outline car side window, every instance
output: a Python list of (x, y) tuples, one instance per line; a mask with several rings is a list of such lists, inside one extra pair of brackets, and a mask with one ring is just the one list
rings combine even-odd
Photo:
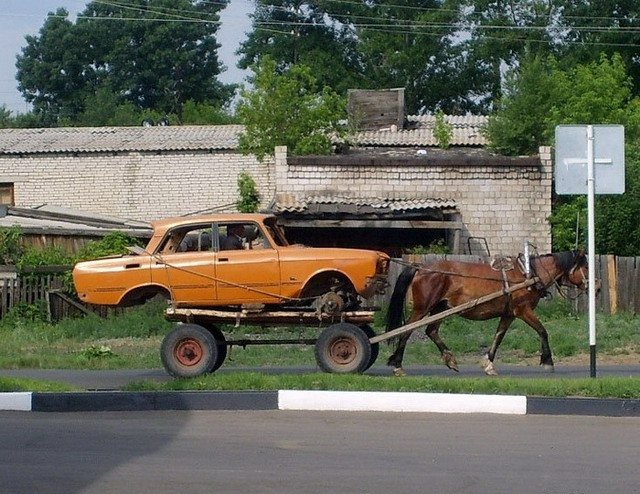
[(258, 225), (254, 223), (220, 223), (218, 227), (220, 250), (246, 250), (272, 248), (266, 237)]
[(213, 250), (212, 235), (212, 229), (211, 225), (193, 225), (189, 227), (178, 228), (169, 232), (159, 248), (159, 254), (165, 254), (191, 252), (204, 252)]

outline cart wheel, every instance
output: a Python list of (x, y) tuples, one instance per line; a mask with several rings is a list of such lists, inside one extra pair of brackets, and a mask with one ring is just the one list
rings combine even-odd
[[(370, 368), (376, 361), (378, 357), (379, 353), (379, 343), (370, 344), (371, 350), (371, 356), (368, 363), (363, 372)], [(368, 325), (364, 325), (360, 327), (365, 334), (369, 338), (376, 336), (374, 330)]]
[(222, 331), (216, 326), (210, 326), (205, 328), (210, 331), (214, 338), (216, 342), (217, 350), (217, 357), (213, 367), (210, 372), (212, 373), (222, 366), (226, 358), (227, 354), (227, 350), (226, 339)]
[(218, 359), (218, 346), (214, 337), (210, 331), (196, 324), (179, 324), (175, 329), (165, 336), (161, 346), (161, 358), (163, 365), (169, 374), (175, 377), (195, 377), (213, 371)]
[(360, 373), (365, 370), (371, 359), (371, 346), (364, 331), (357, 326), (347, 323), (338, 323), (330, 326), (323, 330), (318, 339), (315, 346), (315, 354), (317, 363), (323, 371), (333, 373)]

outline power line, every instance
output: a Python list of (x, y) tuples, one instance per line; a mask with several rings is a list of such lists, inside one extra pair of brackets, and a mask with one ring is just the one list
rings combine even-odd
[[(603, 33), (611, 35), (628, 34), (640, 34), (640, 27), (574, 26), (555, 25), (539, 26), (509, 26), (494, 24), (474, 24), (404, 20), (400, 21), (383, 17), (363, 16), (352, 16), (335, 13), (328, 13), (329, 16), (344, 17), (354, 17), (378, 21), (374, 23), (348, 23), (351, 28), (391, 34), (406, 34), (434, 36), (447, 34), (435, 30), (454, 30), (462, 33), (476, 31), (529, 31), (595, 33)], [(213, 13), (219, 20), (213, 20), (183, 15), (184, 10), (165, 8), (158, 10), (135, 7), (117, 1), (93, 0), (97, 3), (164, 17), (91, 16), (77, 15), (78, 19), (97, 21), (119, 21), (220, 24), (218, 15)], [(281, 20), (254, 20), (254, 29), (275, 34), (293, 34), (276, 28), (293, 28), (302, 26), (331, 29), (331, 25)], [(577, 41), (561, 40), (566, 44), (580, 44), (592, 46), (635, 47), (640, 45), (633, 43), (621, 43), (598, 41)], [(426, 11), (456, 11), (443, 9), (434, 9), (386, 4), (385, 7), (395, 7)], [(519, 41), (542, 42), (546, 43), (550, 41), (524, 38)], [(362, 4), (343, 0), (330, 0), (335, 3)], [(502, 38), (482, 35), (482, 39), (502, 40)], [(276, 5), (264, 4), (275, 9), (288, 10)], [(221, 6), (222, 2), (205, 2)], [(53, 14), (48, 17), (66, 17)], [(510, 42), (519, 40), (509, 39), (503, 41)], [(601, 19), (617, 19), (615, 18), (597, 18)], [(578, 18), (589, 18), (584, 15)]]

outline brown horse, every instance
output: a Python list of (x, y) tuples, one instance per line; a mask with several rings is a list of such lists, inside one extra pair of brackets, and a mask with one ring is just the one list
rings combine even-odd
[[(521, 262), (515, 264), (512, 269), (496, 269), (487, 263), (471, 263), (441, 260), (424, 266), (419, 269), (412, 266), (405, 268), (399, 277), (392, 295), (388, 312), (386, 332), (398, 327), (402, 324), (405, 296), (410, 285), (412, 290), (413, 306), (408, 324), (430, 315), (436, 314), (522, 282), (527, 279)], [(499, 317), (500, 319), (492, 344), (486, 356), (484, 370), (487, 375), (497, 375), (493, 362), (498, 348), (512, 322), (517, 318), (525, 322), (538, 333), (541, 343), (541, 364), (552, 373), (554, 364), (546, 330), (533, 311), (552, 284), (557, 283), (586, 289), (588, 280), (587, 258), (583, 252), (564, 252), (531, 257), (530, 262), (530, 276), (535, 280), (534, 284), (470, 308), (460, 313), (462, 317), (472, 320), (484, 320)], [(438, 334), (441, 319), (428, 325), (425, 332), (438, 348), (447, 367), (458, 372), (457, 360)], [(388, 365), (393, 367), (395, 375), (403, 376), (402, 361), (406, 345), (412, 331), (399, 335), (396, 348), (388, 360)]]

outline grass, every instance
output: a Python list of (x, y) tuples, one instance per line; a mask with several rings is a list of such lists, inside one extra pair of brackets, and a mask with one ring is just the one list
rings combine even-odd
[(77, 391), (77, 389), (63, 383), (37, 380), (33, 379), (4, 377), (0, 376), (0, 392), (60, 392)]
[[(54, 325), (43, 322), (42, 313), (32, 309), (14, 311), (0, 321), (0, 368), (115, 369), (161, 368), (159, 349), (163, 338), (174, 325), (163, 318), (164, 305), (156, 302), (128, 311), (123, 315), (102, 319), (95, 316), (67, 320)], [(326, 389), (344, 389), (496, 393), (520, 394), (639, 397), (637, 378), (592, 380), (526, 379), (407, 378), (399, 380), (373, 376), (303, 375), (268, 375), (236, 372), (216, 374), (187, 381), (176, 380), (164, 385), (148, 383), (139, 385), (170, 389), (174, 386), (184, 386), (190, 389)], [(586, 316), (575, 316), (563, 300), (542, 303), (537, 313), (549, 331), (551, 347), (557, 364), (580, 362), (588, 362), (588, 327)], [(613, 316), (597, 315), (599, 364), (623, 362), (640, 362), (640, 334), (637, 317), (626, 313)], [(453, 317), (444, 321), (440, 331), (442, 337), (462, 365), (475, 365), (490, 345), (498, 321), (472, 322)], [(275, 346), (249, 346), (244, 349), (233, 346), (224, 365), (225, 369), (248, 367), (262, 367), (313, 366), (315, 362), (313, 346), (279, 345)], [(517, 321), (509, 331), (499, 350), (496, 363), (537, 365), (539, 358), (539, 339), (534, 331)], [(314, 337), (319, 332), (312, 328), (295, 328), (225, 327), (227, 339)], [(422, 333), (416, 332), (407, 348), (404, 366), (441, 364), (440, 356), (435, 347)], [(380, 347), (379, 365), (391, 354), (391, 347), (383, 343)], [(382, 331), (384, 314), (380, 313), (373, 327), (378, 333)], [(16, 382), (8, 383), (0, 381), (0, 391), (17, 386)], [(33, 383), (25, 383), (23, 389), (33, 389)]]
[(269, 375), (252, 372), (240, 372), (231, 374), (208, 375), (190, 379), (177, 379), (164, 383), (144, 381), (130, 384), (126, 389), (132, 391), (237, 390), (249, 390), (266, 391), (284, 389), (358, 391), (423, 392), (486, 394), (521, 395), (562, 397), (566, 396), (585, 397), (614, 397), (630, 399), (640, 398), (640, 379), (611, 377), (596, 379), (552, 379), (496, 378), (407, 377), (400, 379), (378, 376), (356, 375), (307, 374), (301, 375)]

